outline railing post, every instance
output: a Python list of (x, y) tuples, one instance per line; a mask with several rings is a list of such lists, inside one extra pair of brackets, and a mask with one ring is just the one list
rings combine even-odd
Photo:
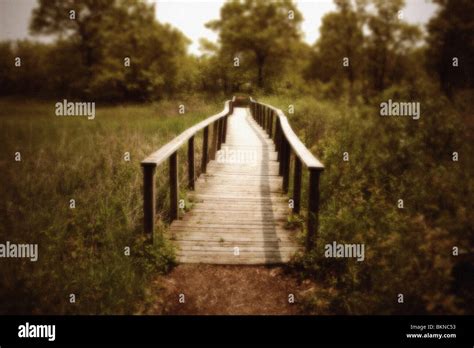
[(178, 218), (178, 192), (179, 188), (178, 183), (178, 155), (175, 151), (169, 158), (169, 174), (170, 196), (170, 222)]
[(281, 141), (281, 136), (282, 138), (280, 122), (278, 117), (276, 117), (276, 124), (275, 129), (276, 127), (275, 145), (275, 149), (277, 153), (277, 160), (279, 161), (281, 158), (281, 147), (280, 149)]
[(283, 170), (283, 190), (286, 194), (288, 192), (289, 182), (290, 161), (291, 159), (291, 149), (290, 145), (287, 140), (285, 143), (285, 151), (283, 159), (284, 163)]
[(269, 136), (271, 140), (273, 136), (273, 110), (270, 110), (269, 113)]
[(209, 128), (207, 125), (204, 129), (203, 136), (203, 147), (202, 152), (201, 171), (202, 173), (206, 173), (207, 168), (208, 156), (208, 144), (209, 132)]
[(142, 164), (143, 172), (143, 196), (144, 226), (144, 230), (145, 234), (150, 236), (153, 238), (156, 205), (155, 196), (155, 178), (156, 164)]
[(212, 140), (211, 149), (211, 159), (215, 159), (216, 155), (217, 147), (217, 139), (218, 125), (216, 120), (213, 124)]
[(268, 135), (267, 124), (268, 122), (267, 117), (268, 109), (265, 107), (263, 107), (263, 118), (262, 127), (266, 134), (267, 133)]
[(219, 121), (219, 136), (218, 149), (219, 151), (223, 142), (224, 136), (224, 118), (220, 118)]
[(282, 134), (279, 147), (280, 150), (279, 155), (279, 175), (283, 175), (284, 169), (285, 150), (286, 146), (285, 145), (286, 140), (284, 134)]
[(294, 205), (293, 210), (294, 213), (299, 213), (300, 211), (300, 206), (301, 188), (302, 166), (301, 160), (299, 159), (297, 155), (295, 155), (294, 181), (293, 184), (293, 201)]
[(194, 136), (192, 136), (188, 141), (188, 187), (190, 190), (194, 190), (195, 184), (194, 185), (195, 177), (194, 156)]
[(319, 223), (319, 200), (320, 196), (319, 189), (319, 185), (320, 173), (323, 171), (319, 169), (310, 168), (309, 172), (308, 211), (307, 229), (306, 244), (306, 251), (310, 251), (314, 247)]
[(221, 138), (222, 134), (221, 133), (221, 127), (222, 129), (221, 123), (221, 119), (219, 119), (215, 122), (217, 122), (217, 143), (216, 150), (218, 151), (220, 150)]
[(229, 116), (227, 114), (224, 118), (224, 124), (223, 128), (224, 126), (223, 135), (223, 143), (226, 143), (227, 127), (227, 120)]

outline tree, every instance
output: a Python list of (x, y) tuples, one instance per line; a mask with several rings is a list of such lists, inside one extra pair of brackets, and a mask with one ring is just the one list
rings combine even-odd
[(403, 21), (403, 15), (401, 11), (404, 6), (404, 0), (395, 0), (391, 1), (379, 0), (372, 0), (374, 6), (376, 11), (367, 15), (370, 34), (368, 37), (367, 52), (368, 61), (367, 64), (368, 72), (371, 77), (372, 83), (372, 88), (376, 91), (382, 91), (395, 80), (400, 77), (391, 73), (396, 69), (396, 65), (401, 63), (402, 58), (408, 55), (411, 49), (421, 36), (419, 29), (416, 26), (410, 25)]
[(188, 39), (178, 31), (170, 26), (161, 24), (155, 20), (155, 9), (153, 4), (149, 4), (143, 0), (50, 0), (39, 0), (38, 7), (34, 9), (30, 27), (31, 32), (35, 34), (58, 35), (58, 43), (67, 48), (67, 52), (76, 51), (71, 55), (81, 57), (80, 62), (73, 58), (74, 64), (68, 67), (74, 71), (76, 79), (70, 81), (76, 96), (87, 95), (99, 99), (114, 100), (121, 99), (146, 100), (177, 92), (179, 87), (185, 83), (181, 66), (187, 64), (186, 47), (189, 43)]
[(107, 0), (38, 0), (38, 6), (33, 11), (30, 27), (31, 34), (56, 35), (76, 41), (82, 54), (83, 64), (89, 68), (101, 58), (101, 51), (100, 32), (103, 27), (105, 18), (113, 7), (115, 2)]
[(360, 75), (363, 44), (364, 39), (362, 30), (363, 20), (350, 0), (337, 0), (336, 4), (338, 11), (327, 14), (323, 17), (320, 32), (320, 38), (315, 45), (315, 51), (309, 71), (309, 76), (313, 78), (318, 77), (325, 81), (333, 79), (340, 82), (344, 76), (349, 82), (349, 93), (351, 101), (354, 96), (353, 86), (356, 78)]
[(474, 87), (474, 19), (472, 14), (474, 13), (474, 2), (469, 0), (434, 0), (440, 7), (435, 17), (431, 19), (428, 25), (428, 44), (427, 59), (428, 65), (431, 70), (436, 72), (439, 77), (442, 89), (450, 98), (455, 87)]
[[(413, 61), (412, 57), (416, 51), (416, 44), (421, 36), (419, 28), (403, 21), (403, 14), (401, 10), (404, 4), (404, 0), (385, 1), (381, 0), (335, 0), (337, 11), (324, 16), (321, 28), (321, 36), (315, 45), (311, 64), (306, 76), (326, 82), (331, 82), (330, 86), (338, 92), (342, 89), (341, 82), (344, 76), (348, 79), (350, 99), (354, 97), (354, 86), (358, 81), (367, 99), (371, 93), (377, 93), (404, 79), (410, 79), (414, 69), (407, 69)], [(350, 58), (344, 64), (344, 57)]]
[(268, 1), (250, 0), (232, 0), (224, 5), (221, 10), (221, 16), (219, 20), (208, 22), (207, 27), (219, 32), (219, 39), (223, 50), (231, 53), (234, 57), (250, 52), (253, 56), (257, 72), (257, 85), (262, 89), (265, 85), (265, 71), (267, 66), (291, 55), (291, 46), (294, 41), (300, 40), (301, 34), (298, 26), (302, 20), (302, 16), (291, 0)]

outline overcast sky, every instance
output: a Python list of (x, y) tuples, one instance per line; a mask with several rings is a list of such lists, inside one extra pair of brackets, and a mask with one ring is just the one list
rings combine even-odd
[[(203, 26), (209, 21), (219, 18), (220, 9), (225, 0), (155, 0), (150, 2), (155, 3), (156, 15), (159, 21), (169, 23), (183, 32), (192, 42), (189, 48), (190, 53), (199, 54), (199, 38), (203, 37), (215, 42), (217, 35)], [(0, 40), (11, 39), (21, 39), (30, 37), (28, 33), (28, 26), (32, 10), (36, 5), (36, 0), (0, 0)], [(319, 34), (319, 27), (324, 14), (331, 11), (335, 8), (332, 0), (300, 0), (296, 2), (304, 18), (302, 29), (305, 36), (305, 41), (311, 44), (315, 42)], [(404, 10), (404, 18), (411, 23), (422, 24), (426, 23), (436, 10), (436, 6), (427, 0), (406, 0), (406, 6)]]

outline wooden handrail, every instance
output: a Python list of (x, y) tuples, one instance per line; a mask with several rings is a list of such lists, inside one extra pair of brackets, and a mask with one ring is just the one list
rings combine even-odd
[[(268, 109), (274, 112), (273, 113), (277, 115), (280, 121), (281, 128), (286, 138), (290, 144), (294, 152), (307, 168), (318, 169), (324, 170), (324, 166), (306, 147), (300, 140), (291, 127), (287, 118), (281, 109), (276, 108), (270, 105), (264, 103), (258, 102), (258, 104), (263, 106)], [(251, 96), (250, 98), (251, 103), (257, 103)]]
[(319, 223), (319, 185), (320, 175), (324, 169), (323, 165), (306, 147), (300, 140), (291, 127), (285, 114), (279, 109), (267, 104), (258, 102), (251, 97), (249, 97), (251, 114), (260, 126), (268, 133), (269, 137), (274, 139), (280, 165), (279, 172), (283, 177), (283, 181), (282, 188), (284, 192), (288, 192), (290, 174), (291, 154), (295, 155), (294, 175), (293, 184), (293, 212), (299, 214), (300, 210), (302, 171), (302, 163), (309, 171), (308, 212), (307, 224), (306, 247), (307, 251), (311, 250), (314, 246)]
[[(170, 221), (177, 219), (179, 215), (178, 202), (179, 185), (178, 175), (178, 151), (187, 141), (188, 145), (188, 189), (194, 189), (195, 174), (194, 151), (194, 137), (199, 131), (203, 130), (203, 153), (201, 165), (201, 171), (205, 173), (209, 159), (214, 158), (215, 154), (220, 148), (226, 137), (227, 123), (227, 118), (233, 111), (233, 104), (236, 99), (234, 98), (225, 102), (225, 106), (223, 111), (204, 120), (186, 130), (156, 151), (144, 159), (141, 163), (143, 170), (144, 223), (144, 232), (153, 238), (156, 208), (155, 183), (155, 177), (156, 167), (168, 159), (169, 159), (170, 214)], [(213, 138), (211, 142), (211, 157), (208, 156), (209, 142), (209, 127), (213, 125)]]
[[(208, 161), (215, 158), (216, 153), (226, 139), (227, 123), (227, 118), (233, 111), (234, 106), (241, 105), (248, 105), (255, 120), (265, 130), (275, 143), (279, 164), (279, 172), (283, 177), (283, 191), (288, 192), (289, 181), (291, 168), (291, 156), (293, 152), (295, 158), (293, 188), (293, 213), (300, 213), (300, 204), (303, 164), (309, 171), (308, 211), (307, 226), (306, 249), (311, 250), (314, 246), (319, 220), (319, 185), (320, 175), (324, 168), (323, 164), (313, 155), (299, 139), (291, 127), (287, 118), (281, 110), (270, 105), (258, 102), (251, 98), (246, 101), (241, 97), (236, 98), (235, 95), (232, 100), (226, 101), (224, 110), (218, 114), (210, 117), (189, 128), (178, 136), (142, 161), (144, 189), (144, 231), (153, 237), (156, 204), (155, 199), (155, 172), (158, 165), (169, 159), (170, 215), (171, 220), (177, 219), (179, 214), (178, 203), (178, 194), (179, 190), (178, 181), (178, 151), (187, 141), (188, 145), (188, 189), (194, 189), (195, 174), (194, 153), (194, 136), (203, 129), (203, 154), (201, 164), (201, 171), (205, 174)], [(212, 125), (213, 140), (209, 141), (209, 129)], [(208, 157), (209, 148), (211, 151)]]
[(171, 141), (147, 157), (141, 162), (142, 166), (151, 165), (159, 165), (164, 161), (172, 154), (178, 150), (181, 146), (198, 132), (218, 120), (232, 113), (231, 109), (231, 105), (232, 101), (225, 101), (225, 107), (223, 111), (206, 119), (191, 127), (186, 130), (176, 137)]

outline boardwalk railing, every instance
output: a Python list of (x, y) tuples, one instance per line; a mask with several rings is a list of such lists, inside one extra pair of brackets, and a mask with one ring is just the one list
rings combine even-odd
[[(188, 188), (193, 190), (195, 181), (194, 140), (197, 133), (203, 129), (203, 139), (201, 169), (202, 173), (206, 173), (206, 168), (210, 158), (212, 159), (225, 141), (227, 128), (227, 117), (233, 113), (233, 107), (248, 106), (254, 119), (268, 134), (275, 142), (278, 155), (279, 167), (279, 173), (283, 178), (283, 191), (287, 194), (290, 178), (290, 167), (292, 153), (294, 156), (293, 185), (293, 213), (299, 213), (301, 209), (302, 166), (305, 166), (309, 172), (307, 233), (306, 244), (306, 249), (309, 250), (313, 247), (318, 226), (319, 202), (319, 183), (320, 175), (324, 168), (322, 164), (305, 146), (299, 139), (290, 126), (287, 118), (281, 110), (269, 105), (257, 101), (252, 98), (233, 97), (233, 100), (226, 101), (224, 110), (219, 113), (204, 120), (185, 131), (141, 162), (143, 171), (144, 213), (144, 232), (152, 237), (154, 228), (156, 204), (155, 189), (155, 174), (157, 166), (169, 159), (170, 215), (171, 221), (178, 218), (178, 181), (178, 151), (186, 142), (188, 147)], [(209, 145), (209, 127), (213, 127), (213, 137)]]
[(283, 191), (287, 194), (289, 186), (291, 155), (294, 154), (293, 191), (293, 213), (299, 213), (301, 208), (302, 164), (309, 170), (308, 205), (306, 248), (308, 251), (313, 247), (319, 222), (319, 183), (320, 175), (324, 169), (323, 165), (306, 147), (299, 139), (290, 126), (287, 118), (281, 110), (269, 105), (262, 103), (250, 98), (249, 105), (252, 115), (256, 121), (268, 134), (275, 142), (278, 155), (279, 167), (279, 174), (283, 176)]
[[(144, 227), (145, 233), (153, 237), (156, 207), (155, 184), (155, 176), (156, 168), (165, 161), (169, 160), (170, 213), (171, 221), (178, 218), (178, 194), (179, 190), (178, 181), (178, 151), (186, 142), (188, 145), (188, 189), (194, 189), (195, 175), (194, 150), (194, 141), (196, 134), (203, 129), (203, 142), (202, 153), (201, 170), (204, 174), (210, 157), (214, 157), (216, 152), (220, 149), (222, 143), (225, 142), (227, 126), (227, 118), (233, 111), (233, 104), (237, 98), (233, 99), (225, 102), (225, 106), (223, 111), (202, 121), (194, 126), (189, 128), (178, 136), (155, 152), (150, 155), (140, 163), (143, 169)], [(211, 144), (209, 144), (209, 128), (213, 127)], [(209, 145), (211, 152), (209, 157)]]

